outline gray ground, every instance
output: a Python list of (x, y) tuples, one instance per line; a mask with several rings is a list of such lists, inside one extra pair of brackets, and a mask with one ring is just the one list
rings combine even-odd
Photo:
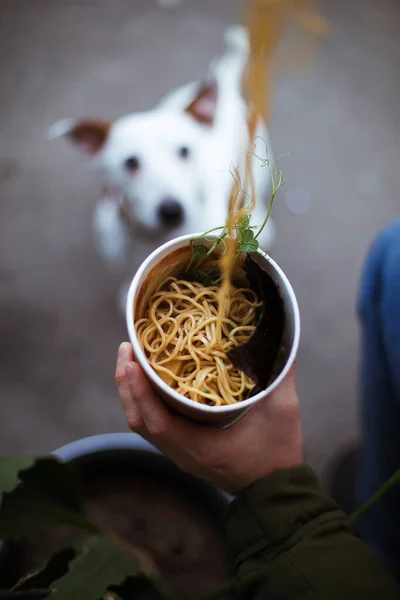
[[(214, 55), (220, 51), (223, 28), (237, 20), (236, 5), (228, 0), (188, 0), (172, 12), (158, 7), (154, 0), (2, 0), (0, 10), (0, 71), (1, 75), (0, 146), (0, 325), (1, 343), (0, 371), (1, 417), (0, 453), (47, 451), (74, 439), (94, 433), (126, 430), (113, 383), (114, 357), (119, 341), (126, 337), (124, 324), (114, 309), (115, 278), (107, 272), (91, 241), (91, 217), (99, 186), (95, 174), (84, 168), (81, 158), (63, 143), (44, 140), (45, 128), (61, 117), (93, 114), (112, 117), (152, 106), (163, 94), (181, 83), (201, 76)], [(278, 83), (271, 129), (276, 152), (293, 152), (284, 165), (288, 183), (275, 212), (279, 238), (272, 254), (286, 271), (295, 288), (301, 306), (303, 330), (298, 370), (306, 446), (311, 464), (321, 473), (339, 446), (356, 439), (356, 385), (358, 331), (354, 308), (357, 282), (363, 257), (375, 233), (400, 212), (397, 179), (400, 124), (399, 114), (400, 10), (395, 0), (339, 0), (326, 7), (333, 27), (312, 69), (301, 75), (282, 74)], [(311, 211), (298, 216), (286, 207), (304, 192), (311, 201)]]

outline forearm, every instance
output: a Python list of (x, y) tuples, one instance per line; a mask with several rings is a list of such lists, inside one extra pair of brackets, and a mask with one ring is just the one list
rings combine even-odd
[(322, 491), (314, 474), (308, 467), (297, 467), (276, 472), (246, 489), (232, 504), (226, 530), (236, 559), (237, 574), (240, 581), (240, 599), (283, 598), (294, 600), (313, 598), (323, 600), (327, 599), (354, 600), (360, 598), (367, 600), (381, 596), (387, 600), (400, 598), (400, 589), (395, 581), (369, 550), (365, 544), (352, 534), (347, 518)]

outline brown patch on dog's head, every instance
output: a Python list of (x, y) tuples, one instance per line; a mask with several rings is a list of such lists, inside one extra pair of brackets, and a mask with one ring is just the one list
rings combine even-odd
[(184, 111), (200, 123), (209, 126), (213, 126), (217, 103), (217, 83), (214, 81), (203, 84), (200, 88), (195, 98)]
[(107, 139), (112, 124), (109, 121), (97, 119), (84, 119), (73, 126), (65, 135), (84, 152), (88, 154), (95, 154), (100, 151)]

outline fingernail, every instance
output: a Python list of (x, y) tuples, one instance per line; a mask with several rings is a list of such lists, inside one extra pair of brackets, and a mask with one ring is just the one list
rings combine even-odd
[(134, 367), (132, 363), (127, 363), (125, 366), (125, 371), (127, 378), (129, 381), (133, 381), (135, 378), (135, 372)]
[(125, 361), (126, 363), (129, 359), (130, 353), (130, 346), (129, 342), (124, 342), (119, 346), (118, 353), (118, 360)]

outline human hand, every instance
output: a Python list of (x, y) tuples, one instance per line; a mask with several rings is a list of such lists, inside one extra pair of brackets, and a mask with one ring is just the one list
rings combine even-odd
[(258, 403), (238, 422), (226, 429), (215, 429), (194, 423), (181, 417), (171, 414), (152, 388), (139, 365), (135, 363), (132, 348), (127, 341), (119, 347), (115, 377), (120, 397), (130, 429), (139, 434), (165, 454), (183, 470), (211, 482), (232, 493), (237, 493), (259, 479), (279, 469), (299, 465), (303, 462), (302, 439), (298, 400), (295, 385), (295, 372), (293, 367), (284, 380), (264, 401)]

